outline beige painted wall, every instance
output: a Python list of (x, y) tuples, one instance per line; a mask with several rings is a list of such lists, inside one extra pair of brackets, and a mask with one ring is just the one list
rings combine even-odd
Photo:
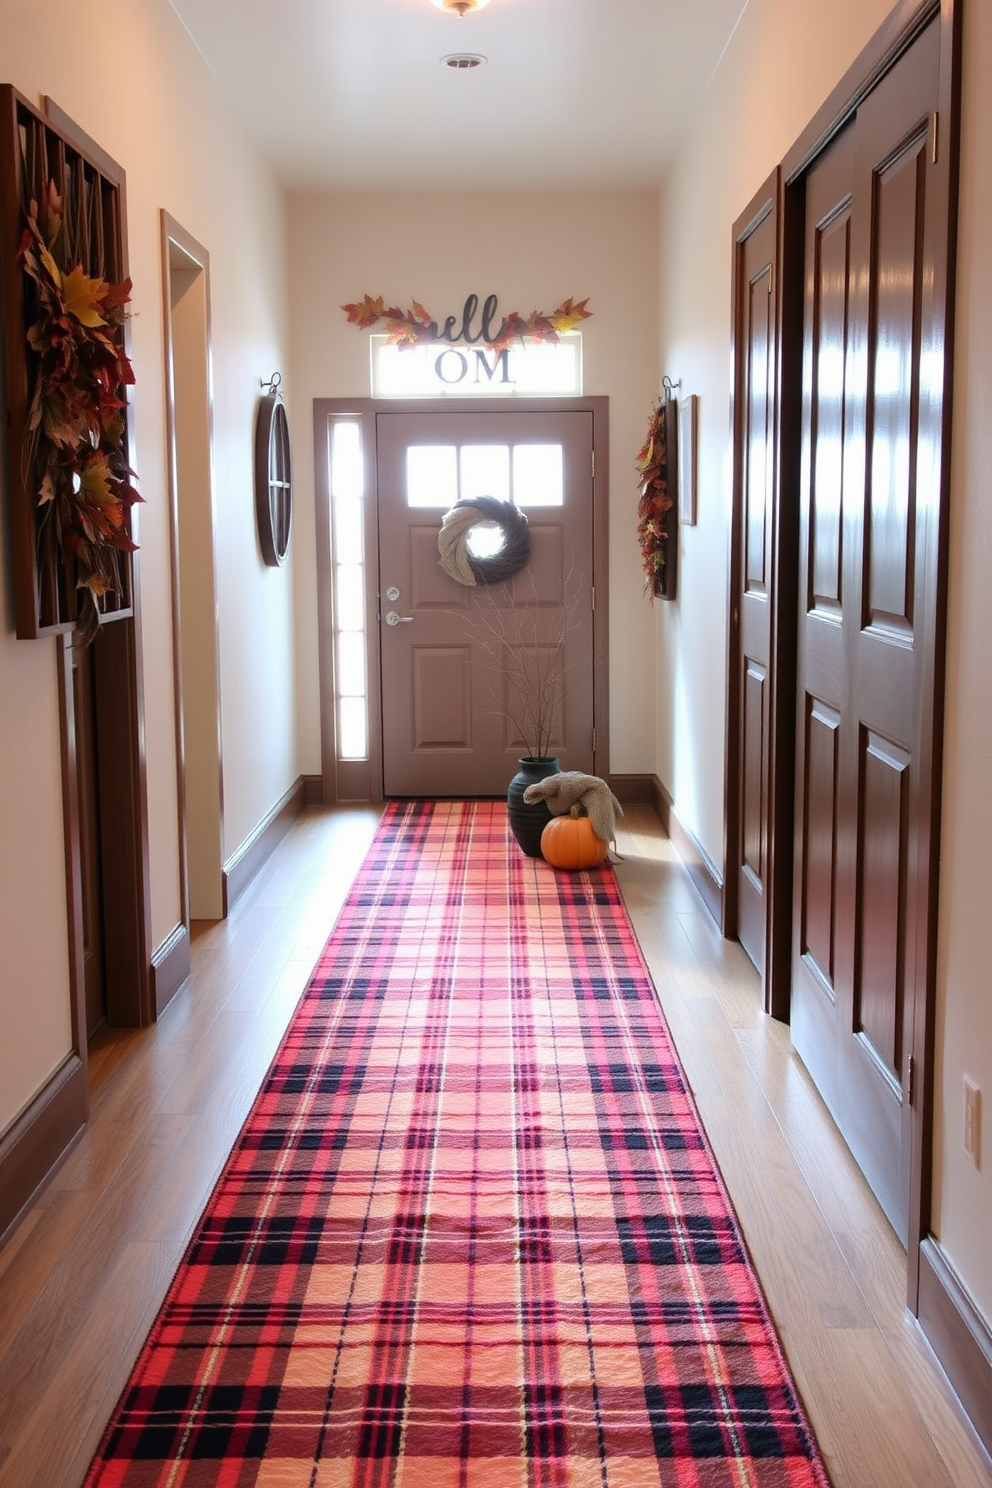
[[(988, 600), (992, 567), (992, 425), (988, 414), (992, 389), (992, 279), (989, 272), (989, 244), (992, 239), (992, 185), (988, 165), (988, 143), (992, 136), (992, 97), (987, 83), (992, 59), (992, 8), (980, 0), (964, 7), (963, 118), (957, 295), (944, 773), (938, 960), (938, 994), (935, 1228), (946, 1253), (992, 1323), (992, 1014), (988, 944), (988, 854), (992, 833), (992, 695), (989, 658), (992, 653), (992, 609)], [(984, 1098), (979, 1171), (963, 1150), (963, 1081), (966, 1073), (978, 1082)]]
[[(250, 463), (254, 412), (261, 377), (286, 366), (282, 195), (245, 145), (200, 58), (166, 0), (103, 0), (93, 24), (82, 24), (75, 0), (48, 0), (44, 6), (0, 0), (4, 77), (35, 103), (47, 93), (127, 169), (130, 266), (134, 282), (132, 336), (136, 377), (134, 458), (144, 499), (139, 520), (154, 945), (160, 943), (179, 920), (168, 498), (164, 411), (164, 366), (159, 214), (163, 206), (211, 252), (216, 520), (225, 542), (218, 567), (225, 769), (225, 850), (230, 855), (298, 774), (292, 647), (292, 570), (264, 570), (255, 537)], [(0, 942), (0, 1133), (60, 1063), (70, 1042), (55, 657), (51, 641), (23, 642), (13, 639), (4, 529), (0, 529), (3, 624), (0, 634)]]
[[(654, 672), (654, 631), (642, 592), (634, 529), (637, 494), (633, 463), (658, 386), (656, 347), (648, 329), (657, 322), (657, 205), (654, 193), (580, 194), (551, 195), (299, 195), (289, 199), (290, 302), (299, 553), (312, 549), (312, 404), (313, 397), (369, 395), (369, 335), (348, 323), (339, 306), (369, 293), (406, 306), (417, 297), (438, 319), (459, 312), (468, 293), (497, 293), (501, 310), (553, 309), (565, 296), (589, 297), (593, 317), (583, 324), (585, 393), (610, 396), (611, 769), (639, 773), (653, 769), (655, 727), (650, 681)], [(300, 569), (299, 685), (305, 769), (319, 770), (315, 566)]]
[[(681, 534), (679, 602), (659, 611), (658, 772), (674, 797), (679, 815), (718, 866), (722, 863), (729, 508), (731, 499), (730, 390), (730, 248), (732, 224), (892, 8), (887, 0), (751, 0), (684, 142), (661, 198), (661, 360), (663, 372), (682, 379), (682, 392), (700, 395), (699, 525)], [(992, 362), (987, 327), (992, 311), (986, 252), (992, 212), (985, 156), (992, 127), (992, 103), (981, 77), (992, 61), (992, 12), (982, 3), (966, 6), (963, 184), (956, 420), (954, 433), (945, 800), (940, 916), (936, 1231), (985, 1318), (992, 1320), (992, 1135), (988, 1111), (992, 1096), (992, 1014), (984, 940), (983, 860), (991, 827), (988, 659), (992, 638), (986, 583), (992, 546), (992, 464), (987, 411)], [(982, 1083), (986, 1099), (984, 1169), (979, 1173), (961, 1153), (963, 1072)]]

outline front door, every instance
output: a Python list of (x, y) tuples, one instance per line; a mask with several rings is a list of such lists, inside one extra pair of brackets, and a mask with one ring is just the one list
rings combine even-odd
[(875, 88), (807, 176), (800, 626), (798, 639), (797, 844), (792, 1020), (793, 1039), (895, 1229), (905, 1241), (909, 1206), (913, 1031), (916, 1000), (925, 997), (936, 777), (933, 748), (939, 589), (939, 402), (929, 402), (934, 353), (939, 364), (940, 213), (935, 212), (933, 120), (938, 80), (939, 38), (935, 22)]
[[(534, 746), (518, 687), (545, 689), (549, 753), (558, 756), (564, 769), (595, 770), (594, 670), (593, 415), (589, 411), (439, 410), (435, 412), (382, 412), (376, 419), (383, 773), (385, 796), (496, 796), (504, 794), (519, 757)], [(482, 495), (511, 501), (528, 516), (532, 550), (527, 566), (506, 582), (470, 587), (460, 584), (439, 566), (437, 540), (442, 517), (458, 500)], [(469, 539), (484, 554), (484, 541), (499, 535), (479, 528)]]

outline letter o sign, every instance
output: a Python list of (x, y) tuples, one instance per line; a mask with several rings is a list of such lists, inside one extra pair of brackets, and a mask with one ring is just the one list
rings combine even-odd
[[(468, 363), (466, 358), (461, 352), (451, 349), (447, 349), (438, 356), (435, 363), (435, 374), (439, 380), (447, 385), (452, 386), (464, 380), (468, 372)], [(446, 375), (445, 369), (448, 358), (454, 358), (458, 369), (456, 375), (452, 376)]]

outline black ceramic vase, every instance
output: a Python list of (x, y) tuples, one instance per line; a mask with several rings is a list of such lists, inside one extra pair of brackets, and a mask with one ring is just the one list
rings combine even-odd
[(523, 793), (529, 787), (561, 771), (557, 757), (536, 757), (526, 756), (519, 759), (519, 769), (509, 784), (507, 795), (508, 820), (515, 839), (523, 852), (530, 857), (541, 857), (540, 840), (544, 827), (553, 817), (544, 800), (531, 803), (524, 802)]

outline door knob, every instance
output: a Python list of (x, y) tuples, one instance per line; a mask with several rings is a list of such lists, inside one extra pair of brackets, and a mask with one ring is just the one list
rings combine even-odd
[(414, 617), (410, 616), (400, 616), (395, 610), (391, 610), (386, 614), (385, 618), (387, 625), (394, 626), (405, 623), (412, 623)]

